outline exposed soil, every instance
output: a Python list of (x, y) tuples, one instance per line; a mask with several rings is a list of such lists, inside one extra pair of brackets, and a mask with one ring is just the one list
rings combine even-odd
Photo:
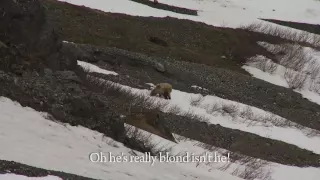
[[(187, 70), (199, 71), (200, 63), (218, 68), (219, 75), (213, 76), (212, 74), (199, 72), (198, 73), (206, 87), (212, 90), (217, 96), (237, 101), (257, 107), (274, 113), (306, 126), (320, 130), (319, 114), (319, 106), (301, 97), (301, 95), (290, 90), (263, 82), (263, 81), (236, 74), (238, 72), (250, 76), (247, 72), (242, 69), (241, 65), (245, 62), (247, 57), (251, 57), (257, 54), (264, 55), (271, 58), (274, 56), (265, 51), (265, 49), (257, 45), (256, 41), (264, 41), (276, 44), (284, 41), (283, 39), (273, 36), (245, 31), (246, 30), (215, 27), (187, 20), (180, 20), (173, 18), (168, 18), (139, 17), (120, 14), (105, 13), (100, 11), (50, 0), (44, 0), (43, 3), (47, 9), (49, 19), (60, 28), (59, 33), (65, 40), (78, 43), (82, 43), (103, 46), (115, 47), (145, 54), (154, 58), (158, 57), (178, 61), (183, 61), (197, 63), (198, 68), (184, 68)], [(193, 76), (186, 76), (182, 73), (176, 72), (175, 75), (166, 74), (167, 77), (176, 77), (175, 79), (180, 81), (188, 77), (188, 83), (196, 83), (199, 78), (193, 78)], [(149, 41), (151, 36), (160, 38), (168, 44), (168, 46), (162, 46)], [(282, 97), (283, 93), (288, 95)], [(257, 83), (250, 83), (253, 81)]]
[(19, 163), (11, 161), (0, 160), (0, 174), (12, 173), (29, 177), (42, 177), (50, 175), (54, 176), (59, 177), (65, 180), (95, 180), (95, 179), (84, 177), (67, 173), (56, 171), (51, 170), (47, 170), (40, 168), (35, 167)]
[[(172, 130), (173, 132), (214, 146), (223, 148), (246, 155), (271, 161), (289, 165), (304, 166), (307, 164), (314, 166), (319, 166), (318, 155), (314, 154), (309, 151), (303, 150), (295, 146), (283, 142), (261, 137), (254, 134), (231, 129), (216, 125), (210, 125), (198, 121), (198, 119), (191, 119), (188, 117), (184, 117), (172, 115), (166, 115), (162, 114), (168, 117), (164, 119)], [(184, 68), (190, 68), (195, 66), (187, 63), (177, 62), (177, 66), (172, 61), (170, 65), (163, 61), (162, 62), (166, 67), (170, 67), (169, 72), (161, 73), (157, 72), (153, 66), (147, 64), (152, 60), (140, 55), (140, 56), (135, 53), (131, 53), (126, 51), (121, 51), (114, 48), (104, 48), (94, 47), (86, 45), (78, 46), (86, 49), (89, 54), (92, 48), (101, 55), (96, 57), (91, 61), (97, 61), (98, 66), (110, 70), (116, 70), (119, 76), (109, 75), (104, 75), (96, 73), (92, 73), (92, 75), (133, 87), (147, 89), (150, 87), (146, 84), (153, 81), (160, 82), (169, 82), (174, 85), (175, 89), (193, 93), (208, 93), (213, 94), (212, 88), (206, 86), (204, 81), (203, 81), (190, 71), (185, 71)], [(210, 89), (206, 92), (202, 92), (192, 88), (191, 87), (192, 78), (185, 79), (178, 79), (181, 75), (184, 77), (193, 77), (195, 82), (200, 86)], [(256, 82), (248, 78), (245, 82), (253, 82), (252, 86), (261, 83), (261, 85), (266, 84), (262, 81)], [(117, 61), (120, 68), (116, 65), (111, 65), (113, 61)], [(223, 74), (218, 69), (209, 73), (217, 73), (217, 71)], [(278, 91), (287, 90), (285, 87)], [(242, 76), (247, 77), (239, 73), (237, 76)], [(237, 93), (242, 93), (240, 89)], [(117, 57), (117, 60), (111, 57)], [(237, 81), (242, 81), (242, 77), (241, 79)], [(272, 86), (267, 88), (273, 88)], [(306, 157), (310, 155), (310, 158)]]
[[(207, 94), (215, 95), (219, 97), (239, 102), (266, 110), (297, 123), (315, 129), (320, 130), (320, 123), (318, 120), (320, 117), (320, 106), (302, 97), (301, 94), (295, 92), (290, 89), (274, 85), (241, 73), (205, 65), (187, 62), (161, 59), (147, 56), (142, 54), (125, 51), (116, 48), (98, 47), (94, 46), (82, 45), (79, 49), (83, 48), (84, 55), (78, 57), (78, 59), (86, 61), (88, 56), (93, 56), (94, 52), (100, 52), (90, 62), (95, 63), (101, 67), (110, 70), (115, 71), (121, 75), (117, 76), (109, 75), (105, 78), (136, 88), (147, 89), (151, 87), (145, 83), (151, 83), (168, 82), (172, 84), (174, 88), (185, 92)], [(153, 63), (159, 63), (165, 66), (167, 71), (160, 73), (155, 68)], [(198, 91), (190, 86), (195, 85), (208, 89), (208, 91)]]
[[(104, 75), (95, 75), (126, 85), (139, 88), (148, 88), (147, 83), (170, 82), (174, 88), (182, 91), (206, 94), (213, 94), (220, 97), (240, 102), (267, 110), (293, 121), (312, 128), (320, 130), (320, 119), (319, 105), (310, 102), (291, 90), (270, 84), (252, 77), (240, 67), (248, 57), (258, 54), (272, 58), (272, 54), (256, 44), (257, 41), (265, 41), (275, 44), (285, 42), (280, 38), (238, 29), (221, 28), (209, 26), (205, 24), (171, 18), (136, 17), (120, 14), (112, 14), (51, 0), (42, 0), (47, 15), (46, 19), (63, 40), (79, 43), (91, 44), (74, 47), (63, 42), (61, 50), (57, 39), (49, 34), (47, 39), (52, 45), (50, 50), (55, 54), (55, 49), (59, 49), (60, 54), (44, 61), (42, 67), (38, 67), (37, 72), (25, 65), (17, 74), (12, 65), (21, 65), (23, 61), (34, 60), (36, 65), (40, 60), (32, 57), (25, 58), (20, 51), (10, 46), (4, 49), (0, 47), (0, 85), (0, 96), (4, 96), (37, 110), (53, 114), (47, 119), (56, 120), (73, 125), (80, 125), (105, 134), (130, 147), (141, 150), (140, 144), (125, 136), (123, 123), (119, 115), (129, 115), (130, 97), (113, 90), (106, 91), (100, 87), (86, 81), (84, 72), (76, 66), (76, 59), (94, 63), (104, 68), (118, 72), (120, 76)], [(199, 141), (246, 155), (288, 165), (320, 167), (320, 156), (309, 151), (287, 143), (266, 138), (253, 134), (223, 127), (219, 125), (210, 125), (193, 118), (160, 113), (170, 130), (176, 133)], [(45, 170), (29, 171), (27, 166), (11, 162), (1, 161), (0, 173), (8, 170), (29, 175), (46, 174)], [(193, 89), (190, 85), (196, 85), (206, 88), (207, 92)], [(34, 30), (42, 30), (42, 23), (38, 24)], [(39, 38), (37, 33), (33, 33), (35, 43)], [(133, 53), (125, 50), (129, 50), (137, 53)], [(59, 70), (54, 72), (50, 69)], [(16, 167), (15, 171), (11, 168)]]
[[(120, 120), (120, 114), (127, 116), (129, 112), (127, 110), (130, 105), (130, 100), (122, 94), (114, 91), (108, 91), (103, 94), (95, 93), (81, 85), (83, 81), (80, 82), (76, 79), (70, 78), (70, 75), (66, 76), (67, 72), (58, 72), (51, 75), (48, 74), (43, 77), (39, 77), (31, 74), (26, 74), (21, 78), (16, 77), (16, 81), (20, 85), (16, 85), (13, 78), (3, 73), (1, 74), (0, 82), (1, 86), (6, 88), (0, 89), (0, 95), (18, 101), (24, 106), (32, 107), (39, 111), (48, 112), (54, 117), (47, 117), (47, 118), (70, 124), (75, 126), (80, 125), (95, 130), (126, 144), (128, 140), (123, 133), (123, 125)], [(320, 156), (311, 152), (290, 144), (261, 137), (257, 135), (227, 128), (217, 125), (209, 125), (193, 118), (160, 113), (167, 126), (173, 132), (199, 141), (246, 155), (288, 165), (293, 165), (302, 167), (309, 166), (320, 167), (318, 160)]]
[(194, 10), (180, 7), (172, 6), (166, 4), (160, 3), (162, 2), (155, 3), (151, 1), (147, 0), (130, 0), (132, 1), (146, 5), (157, 9), (161, 9), (163, 10), (170, 11), (182, 14), (193, 15), (197, 16), (197, 10)]
[[(73, 5), (52, 0), (43, 0), (42, 2), (46, 7), (49, 18), (58, 28), (58, 32), (64, 40), (73, 42), (103, 46), (116, 47), (157, 57), (170, 58), (179, 61), (185, 61), (198, 63), (228, 69), (246, 74), (249, 74), (239, 67), (246, 61), (246, 57), (251, 57), (257, 54), (264, 55), (271, 58), (274, 56), (255, 43), (258, 41), (265, 41), (275, 44), (285, 42), (280, 38), (258, 33), (254, 33), (239, 29), (223, 28), (210, 26), (203, 23), (199, 23), (188, 20), (181, 20), (169, 17), (162, 18), (129, 16), (124, 14), (108, 13), (96, 10), (89, 10), (88, 8)], [(150, 37), (156, 37), (161, 39), (166, 42), (169, 46), (162, 46), (149, 41)]]

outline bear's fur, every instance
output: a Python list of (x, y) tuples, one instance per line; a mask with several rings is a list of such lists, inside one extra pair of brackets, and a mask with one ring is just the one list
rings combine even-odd
[(142, 113), (133, 113), (127, 116), (125, 120), (125, 123), (136, 127), (149, 132), (153, 134), (157, 135), (173, 142), (177, 143), (177, 142), (172, 134), (172, 133), (158, 113), (150, 112), (146, 112)]
[(153, 96), (159, 95), (161, 98), (162, 96), (166, 99), (171, 99), (172, 85), (168, 83), (159, 83), (159, 85), (158, 83), (152, 91), (151, 91), (150, 95)]

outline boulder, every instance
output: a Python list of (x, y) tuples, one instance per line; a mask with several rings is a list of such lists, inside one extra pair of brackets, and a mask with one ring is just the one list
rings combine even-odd
[(166, 70), (165, 66), (163, 64), (159, 63), (154, 63), (154, 65), (153, 65), (155, 69), (159, 72), (164, 73)]

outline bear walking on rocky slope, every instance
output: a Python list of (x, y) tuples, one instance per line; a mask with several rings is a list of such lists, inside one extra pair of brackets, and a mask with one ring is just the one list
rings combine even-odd
[(157, 84), (151, 92), (150, 95), (153, 96), (159, 95), (161, 98), (162, 96), (166, 99), (171, 99), (172, 85), (168, 83), (161, 83)]

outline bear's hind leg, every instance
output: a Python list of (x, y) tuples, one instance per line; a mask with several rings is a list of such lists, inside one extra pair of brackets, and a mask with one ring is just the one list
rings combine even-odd
[(163, 94), (165, 99), (171, 99), (169, 93), (166, 92)]

